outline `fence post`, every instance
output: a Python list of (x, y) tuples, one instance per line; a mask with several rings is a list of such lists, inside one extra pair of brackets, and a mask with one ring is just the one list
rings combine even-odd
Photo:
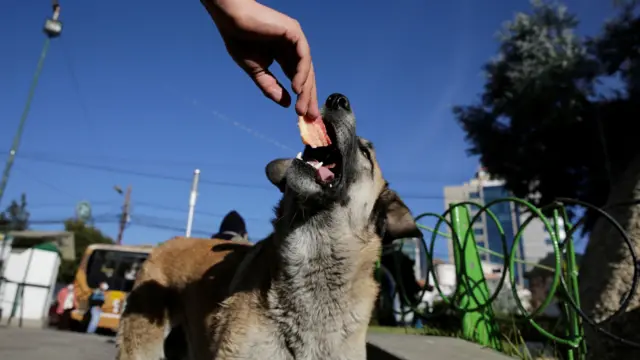
[[(563, 264), (566, 264), (562, 276), (566, 279), (567, 291), (569, 293), (563, 295), (573, 298), (578, 308), (580, 304), (578, 285), (578, 271), (573, 240), (573, 236), (566, 236), (565, 240), (560, 237), (559, 219), (561, 219), (564, 226), (564, 232), (569, 235), (572, 227), (568, 220), (566, 210), (563, 206), (559, 214), (559, 210), (554, 210), (554, 229), (556, 234), (556, 238), (560, 243), (560, 249), (564, 251), (564, 258)], [(586, 355), (586, 344), (584, 340), (584, 330), (582, 326), (580, 317), (574, 309), (565, 301), (564, 310), (567, 321), (566, 335), (573, 341), (578, 340), (580, 345), (579, 348), (567, 348), (567, 360), (585, 359)]]
[[(466, 206), (456, 206), (450, 203), (452, 227), (454, 235), (452, 241), (457, 241), (459, 246), (453, 245), (456, 270), (460, 283), (456, 285), (459, 292), (460, 306), (463, 310), (476, 308), (487, 304), (491, 296), (484, 275), (473, 232), (469, 231), (470, 225), (469, 213)], [(462, 320), (462, 328), (464, 337), (485, 346), (498, 350), (502, 350), (502, 343), (498, 335), (499, 333), (491, 305), (489, 304), (478, 311), (465, 311)]]

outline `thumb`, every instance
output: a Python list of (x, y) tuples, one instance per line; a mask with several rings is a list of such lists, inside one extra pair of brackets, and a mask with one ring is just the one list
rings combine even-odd
[(256, 72), (252, 72), (250, 75), (255, 83), (260, 89), (266, 97), (284, 107), (289, 107), (291, 103), (291, 97), (287, 90), (282, 86), (272, 73), (265, 69), (262, 69)]

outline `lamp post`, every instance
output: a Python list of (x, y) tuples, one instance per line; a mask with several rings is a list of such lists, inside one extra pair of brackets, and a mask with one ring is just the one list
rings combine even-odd
[(189, 207), (185, 237), (190, 237), (191, 235), (195, 209), (197, 197), (200, 171), (199, 169), (194, 169), (193, 180), (190, 195), (189, 203)]
[[(13, 140), (0, 182), (0, 204), (2, 203), (2, 199), (7, 185), (15, 157), (19, 148), (21, 138), (38, 82), (50, 44), (51, 40), (61, 35), (62, 29), (62, 23), (59, 19), (61, 9), (57, 0), (53, 0), (52, 5), (52, 17), (46, 19), (43, 30), (46, 37), (40, 56), (29, 90), (24, 108), (19, 123), (18, 128), (14, 136)], [(4, 258), (6, 245), (8, 238), (8, 232), (7, 230), (1, 239), (0, 252)], [(3, 291), (3, 283), (4, 261), (0, 261), (0, 291)], [(0, 319), (3, 317), (0, 311)]]
[(14, 137), (7, 161), (0, 182), (0, 204), (1, 202), (7, 185), (14, 160), (18, 150), (26, 121), (28, 116), (39, 78), (49, 47), (51, 40), (61, 35), (62, 29), (62, 23), (58, 20), (60, 15), (60, 6), (57, 0), (53, 0), (53, 13), (51, 17), (46, 19), (43, 30), (46, 36), (45, 42), (41, 52), (39, 60), (28, 93), (26, 103), (19, 122), (18, 128)]

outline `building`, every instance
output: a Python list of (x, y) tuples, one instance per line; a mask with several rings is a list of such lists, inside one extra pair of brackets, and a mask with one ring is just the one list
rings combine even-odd
[[(448, 186), (444, 188), (445, 208), (448, 208), (450, 204), (466, 201), (474, 202), (482, 206), (498, 199), (512, 196), (506, 189), (502, 180), (493, 179), (482, 167), (470, 181), (458, 186)], [(553, 251), (552, 243), (542, 221), (538, 218), (533, 218), (524, 228), (521, 239), (516, 250), (516, 257), (532, 263), (536, 263), (551, 251)], [(506, 257), (513, 246), (513, 241), (519, 229), (529, 218), (530, 214), (513, 202), (501, 202), (493, 205), (489, 208), (496, 217), (504, 231), (507, 249)], [(472, 225), (474, 237), (478, 246), (504, 255), (502, 236), (496, 223), (487, 213), (483, 213)], [(516, 263), (515, 274), (517, 285), (525, 286), (525, 272), (530, 269), (521, 263)], [(492, 264), (502, 265), (505, 259), (480, 251), (481, 261)], [(454, 263), (452, 243), (449, 242), (449, 261)], [(479, 207), (469, 207), (471, 217), (478, 213)]]
[(12, 325), (34, 327), (40, 327), (46, 324), (50, 304), (52, 300), (52, 292), (54, 291), (59, 267), (62, 260), (73, 260), (75, 256), (75, 245), (73, 232), (39, 231), (10, 231), (7, 236), (2, 238), (2, 243), (0, 247), (0, 258), (3, 262), (0, 272), (0, 326)]

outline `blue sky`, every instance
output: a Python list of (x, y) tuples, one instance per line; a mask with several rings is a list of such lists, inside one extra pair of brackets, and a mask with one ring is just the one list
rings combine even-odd
[[(180, 233), (186, 222), (191, 175), (197, 166), (202, 172), (193, 233), (207, 236), (217, 230), (222, 215), (234, 208), (247, 218), (250, 236), (257, 239), (269, 234), (272, 209), (281, 194), (264, 177), (264, 166), (275, 157), (293, 156), (302, 149), (293, 108), (283, 109), (265, 99), (240, 69), (229, 58), (207, 13), (198, 1), (139, 0), (109, 2), (62, 0), (63, 36), (52, 41), (2, 207), (23, 192), (27, 193), (34, 227), (56, 229), (61, 225), (41, 225), (36, 222), (60, 221), (73, 215), (76, 202), (90, 200), (98, 227), (114, 238), (117, 232), (116, 217), (123, 199), (112, 187), (132, 185), (132, 216), (123, 241), (129, 244), (156, 243)], [(383, 1), (337, 1), (311, 2), (271, 0), (263, 2), (298, 19), (310, 40), (321, 100), (335, 91), (349, 96), (358, 118), (359, 134), (375, 142), (384, 174), (415, 213), (444, 211), (442, 186), (468, 181), (477, 168), (477, 159), (466, 156), (464, 136), (449, 111), (453, 105), (474, 102), (483, 84), (481, 65), (496, 53), (497, 43), (494, 36), (503, 22), (530, 6), (526, 0), (503, 0), (485, 1), (459, 0), (440, 2), (419, 0)], [(0, 154), (3, 164), (13, 137), (44, 40), (41, 30), (44, 18), (50, 15), (50, 0), (5, 0), (1, 12), (0, 55)], [(604, 18), (614, 14), (611, 1), (573, 0), (564, 2), (582, 19), (580, 31), (589, 35), (598, 31)], [(436, 255), (445, 255), (446, 244), (438, 244)]]

